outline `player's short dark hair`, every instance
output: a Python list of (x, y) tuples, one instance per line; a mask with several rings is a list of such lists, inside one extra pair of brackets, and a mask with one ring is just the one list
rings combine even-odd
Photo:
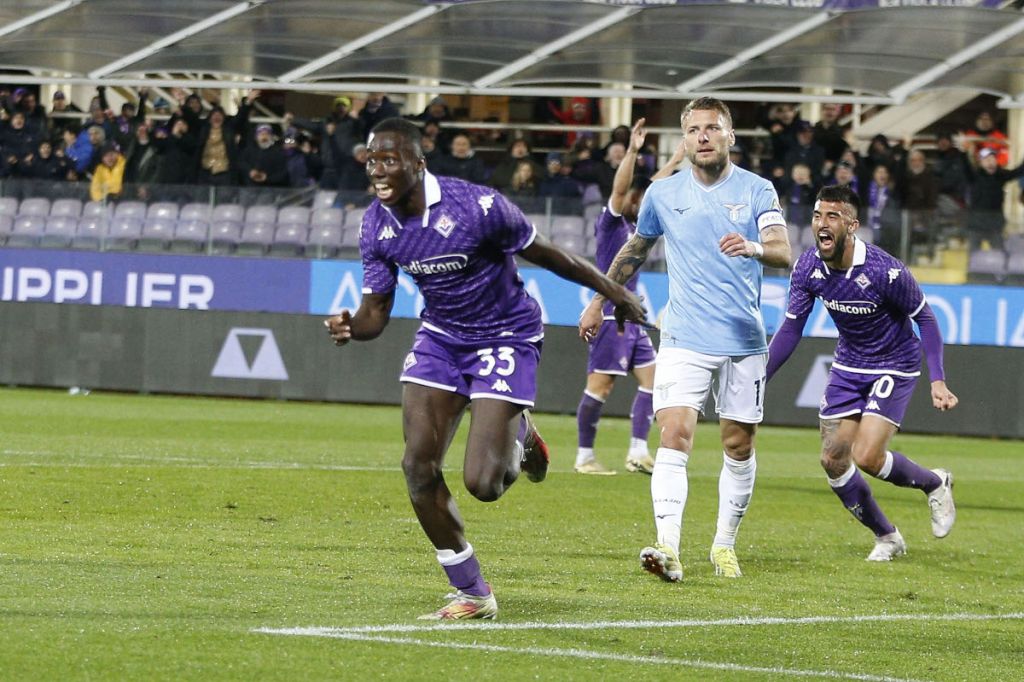
[(847, 184), (840, 184), (823, 187), (817, 194), (816, 200), (829, 202), (844, 203), (850, 205), (853, 209), (853, 213), (855, 216), (859, 214), (861, 203), (860, 198), (856, 192)]
[(685, 107), (679, 120), (684, 121), (693, 111), (700, 110), (711, 110), (716, 111), (722, 115), (726, 120), (731, 129), (733, 120), (730, 109), (724, 102), (716, 98), (710, 97), (701, 97), (693, 100)]
[(419, 127), (413, 123), (403, 118), (394, 117), (385, 119), (374, 126), (371, 131), (371, 135), (382, 133), (393, 133), (405, 138), (415, 151), (418, 157), (422, 157), (422, 134)]

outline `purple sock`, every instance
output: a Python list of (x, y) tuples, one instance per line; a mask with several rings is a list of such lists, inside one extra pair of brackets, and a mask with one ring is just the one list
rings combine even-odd
[(593, 448), (596, 438), (597, 429), (603, 407), (603, 403), (585, 392), (581, 398), (577, 411), (578, 433), (578, 446), (582, 448)]
[[(891, 455), (891, 467), (884, 467), (878, 477), (900, 487), (910, 487), (920, 489), (926, 493), (930, 493), (939, 487), (942, 482), (940, 477), (932, 471), (921, 466), (901, 453), (892, 450)], [(886, 474), (885, 468), (889, 468)]]
[(874, 498), (869, 486), (858, 470), (854, 467), (854, 473), (845, 484), (839, 487), (833, 487), (833, 491), (839, 497), (843, 504), (857, 520), (870, 529), (877, 537), (894, 532), (895, 528), (884, 515)]
[(451, 585), (457, 589), (469, 594), (480, 596), (484, 596), (490, 593), (490, 589), (482, 576), (478, 560), (473, 553), (467, 560), (454, 565), (447, 565), (443, 566)]
[(646, 441), (649, 433), (653, 418), (653, 393), (638, 389), (633, 402), (631, 411), (632, 427), (632, 437)]

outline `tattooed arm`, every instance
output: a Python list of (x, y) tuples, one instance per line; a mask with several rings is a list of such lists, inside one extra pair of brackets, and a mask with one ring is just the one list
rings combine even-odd
[[(613, 260), (607, 275), (614, 283), (625, 284), (641, 268), (657, 239), (648, 238), (635, 233), (623, 246)], [(597, 293), (580, 317), (579, 328), (580, 337), (589, 341), (597, 332), (603, 321), (602, 307), (605, 299)]]

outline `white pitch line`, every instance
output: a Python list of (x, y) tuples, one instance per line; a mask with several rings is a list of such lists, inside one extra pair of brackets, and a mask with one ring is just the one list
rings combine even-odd
[[(556, 656), (592, 660), (600, 660), (638, 664), (667, 665), (719, 671), (784, 675), (791, 677), (807, 677), (854, 680), (865, 682), (919, 682), (912, 679), (828, 670), (812, 670), (788, 668), (775, 666), (756, 666), (691, 659), (609, 653), (574, 648), (570, 649), (543, 647), (514, 647), (484, 644), (427, 641), (413, 638), (380, 636), (348, 632), (335, 632), (318, 636), (345, 640), (423, 646), (434, 648), (470, 650), (503, 653), (538, 655), (548, 657)], [(289, 633), (261, 629), (256, 631), (271, 634), (301, 634), (296, 632)]]
[(829, 624), (915, 621), (961, 621), (1024, 620), (1024, 612), (1011, 612), (1002, 614), (981, 614), (963, 613), (941, 614), (887, 614), (840, 616), (774, 617), (751, 618), (745, 617), (700, 620), (696, 619), (665, 621), (625, 621), (557, 622), (552, 623), (536, 622), (506, 623), (496, 622), (471, 622), (425, 625), (400, 624), (372, 626), (328, 627), (256, 628), (254, 632), (269, 634), (330, 637), (353, 634), (382, 633), (401, 633), (461, 630), (492, 631), (636, 629), (669, 628), (695, 628), (706, 627)]

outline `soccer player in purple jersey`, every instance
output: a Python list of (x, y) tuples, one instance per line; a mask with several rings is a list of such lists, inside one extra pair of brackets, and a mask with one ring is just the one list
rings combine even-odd
[[(625, 462), (626, 471), (651, 474), (655, 463), (648, 451), (647, 440), (653, 417), (653, 389), (655, 350), (645, 330), (640, 325), (628, 324), (624, 334), (618, 334), (611, 303), (606, 303), (603, 310), (604, 322), (598, 331), (590, 336), (586, 385), (577, 410), (578, 442), (575, 471), (582, 474), (609, 475), (615, 474), (595, 458), (594, 447), (602, 409), (614, 386), (617, 376), (624, 376), (631, 370), (639, 384), (631, 409), (632, 435)], [(625, 155), (615, 174), (609, 201), (595, 223), (595, 235), (597, 240), (596, 263), (599, 270), (606, 272), (618, 251), (635, 232), (637, 215), (646, 189), (651, 181), (670, 175), (682, 160), (684, 152), (681, 144), (672, 158), (651, 178), (642, 177), (633, 179), (637, 156), (646, 139), (645, 119), (641, 118), (633, 126)], [(626, 283), (627, 288), (635, 292), (639, 276), (638, 271)]]
[[(958, 400), (944, 382), (942, 339), (937, 322), (918, 285), (905, 265), (879, 248), (857, 239), (859, 198), (847, 185), (824, 187), (818, 194), (811, 221), (818, 247), (802, 254), (793, 270), (786, 319), (771, 341), (767, 369), (768, 380), (795, 350), (816, 297), (822, 299), (840, 334), (819, 414), (822, 443), (821, 462), (833, 490), (853, 516), (874, 533), (876, 541), (867, 561), (887, 561), (906, 553), (906, 543), (897, 528), (882, 513), (859, 469), (897, 486), (917, 488), (927, 494), (933, 534), (940, 539), (949, 533), (955, 520), (952, 473), (943, 469), (928, 470), (902, 454), (888, 449), (890, 440), (898, 430), (920, 371), (922, 348), (927, 359), (933, 405), (942, 412), (956, 407)], [(919, 325), (920, 341), (912, 330), (911, 319)]]
[(539, 305), (527, 294), (514, 262), (514, 253), (560, 276), (596, 290), (614, 302), (618, 322), (644, 320), (645, 309), (636, 295), (603, 275), (587, 261), (551, 245), (513, 204), (492, 189), (451, 178), (438, 178), (427, 172), (416, 125), (398, 118), (383, 121), (374, 128), (368, 142), (367, 174), (377, 197), (363, 217), (359, 238), (364, 270), (362, 301), (354, 314), (346, 310), (324, 322), (336, 345), (377, 338), (390, 319), (399, 268), (413, 278), (423, 297), (422, 325), (402, 368), (404, 452), (402, 464), (413, 509), (455, 591), (446, 605), (422, 619), (495, 618), (497, 603), (464, 532), (463, 522), (441, 471), (445, 455), (467, 406), (473, 404), (463, 470), (465, 488), (480, 501), (497, 501), (523, 470), (532, 481), (541, 481), (547, 473), (548, 453), (525, 409), (533, 406), (543, 330)]

